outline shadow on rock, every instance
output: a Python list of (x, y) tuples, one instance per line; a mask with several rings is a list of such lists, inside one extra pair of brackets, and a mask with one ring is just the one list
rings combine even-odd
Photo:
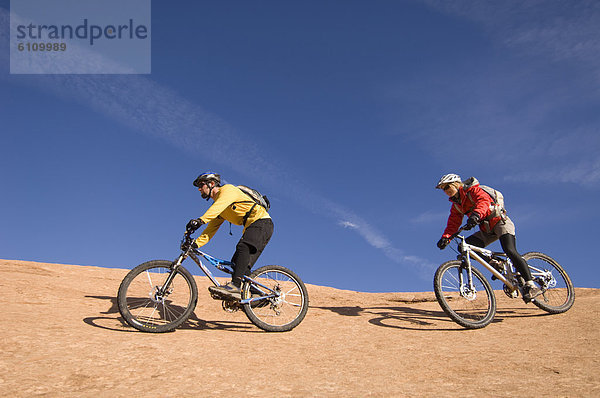
[(448, 325), (453, 324), (443, 311), (436, 311), (420, 309), (409, 307), (389, 307), (381, 306), (373, 307), (347, 306), (341, 306), (333, 307), (310, 307), (312, 308), (331, 311), (343, 316), (366, 317), (371, 318), (366, 321), (377, 326), (411, 330), (436, 331), (442, 330), (447, 331), (461, 329), (440, 327), (439, 322)]
[[(330, 307), (310, 307), (312, 308), (331, 311), (342, 316), (361, 317), (369, 317), (368, 322), (377, 326), (411, 330), (434, 331), (452, 331), (469, 330), (456, 324), (441, 310), (432, 310), (420, 309), (412, 307), (402, 306), (387, 307), (383, 306), (371, 307), (349, 306), (332, 306)], [(531, 313), (536, 310), (533, 308), (509, 308), (507, 309), (498, 309), (492, 323), (499, 323), (511, 318), (520, 318), (537, 317), (551, 315), (544, 312), (540, 313)]]
[[(140, 332), (129, 325), (120, 315), (116, 297), (106, 296), (86, 296), (84, 297), (109, 301), (112, 304), (108, 310), (99, 313), (109, 315), (119, 315), (117, 316), (93, 316), (84, 318), (83, 322), (91, 326), (108, 330), (122, 332)], [(219, 330), (252, 333), (259, 333), (264, 332), (248, 323), (241, 322), (221, 321), (206, 321), (198, 318), (195, 313), (192, 313), (185, 323), (178, 327), (176, 330), (182, 329), (197, 330)], [(111, 323), (111, 325), (103, 325), (103, 323)]]

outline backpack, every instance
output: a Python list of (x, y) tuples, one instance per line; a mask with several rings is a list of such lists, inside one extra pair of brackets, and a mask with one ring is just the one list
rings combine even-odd
[[(480, 188), (485, 192), (491, 197), (493, 202), (490, 208), (491, 212), (489, 218), (501, 217), (504, 219), (506, 212), (504, 202), (504, 198), (503, 194), (499, 191), (489, 186), (485, 185), (479, 184)], [(480, 182), (474, 177), (471, 177), (464, 181), (463, 180), (464, 188), (466, 191), (472, 186)], [(473, 201), (469, 193), (467, 195), (472, 203)]]
[(266, 195), (262, 195), (259, 191), (243, 185), (237, 185), (237, 189), (238, 188), (252, 200), (253, 204), (249, 211), (245, 215), (243, 219), (243, 225), (245, 226), (248, 219), (251, 213), (257, 205), (262, 206), (267, 212), (270, 208), (270, 202)]
[(242, 185), (238, 185), (237, 187), (248, 196), (252, 199), (255, 204), (259, 205), (268, 210), (270, 209), (270, 202), (267, 196), (262, 194), (256, 190), (246, 186)]
[(499, 191), (491, 187), (484, 185), (480, 185), (480, 186), (493, 200), (495, 205), (499, 206), (502, 209), (504, 209), (504, 198), (503, 194)]

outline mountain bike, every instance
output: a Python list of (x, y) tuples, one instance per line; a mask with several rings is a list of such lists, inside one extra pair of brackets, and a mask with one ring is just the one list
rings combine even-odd
[[(481, 271), (472, 266), (472, 258), (493, 274), (492, 279), (503, 282), (503, 290), (506, 295), (513, 299), (523, 295), (524, 280), (505, 253), (495, 252), (465, 243), (465, 237), (459, 234), (467, 227), (463, 226), (450, 238), (458, 244), (458, 259), (443, 263), (436, 271), (434, 279), (434, 289), (437, 300), (443, 310), (453, 321), (466, 328), (472, 329), (483, 328), (493, 321), (496, 311), (496, 298), (490, 284)], [(528, 265), (535, 283), (542, 291), (531, 301), (539, 308), (552, 314), (567, 312), (573, 305), (575, 296), (573, 284), (564, 269), (551, 256), (538, 252), (529, 252), (522, 255)]]
[[(131, 326), (139, 331), (156, 333), (169, 332), (183, 324), (194, 311), (198, 297), (197, 285), (191, 273), (181, 265), (186, 258), (191, 258), (215, 286), (221, 286), (205, 264), (200, 260), (200, 256), (223, 272), (232, 274), (235, 266), (232, 262), (216, 258), (192, 246), (191, 231), (186, 231), (181, 243), (181, 252), (175, 261), (161, 260), (154, 260), (143, 263), (132, 269), (125, 277), (119, 287), (117, 300), (119, 310), (124, 320)], [(274, 265), (267, 265), (257, 269), (248, 276), (244, 275), (241, 290), (241, 300), (211, 292), (211, 297), (216, 300), (221, 300), (223, 309), (228, 312), (234, 312), (242, 309), (253, 324), (266, 331), (275, 332), (288, 331), (299, 325), (307, 313), (309, 301), (307, 289), (301, 279), (292, 271), (282, 266)]]

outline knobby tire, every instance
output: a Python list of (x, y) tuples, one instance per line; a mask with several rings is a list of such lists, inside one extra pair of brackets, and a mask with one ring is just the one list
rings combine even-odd
[[(119, 310), (124, 320), (131, 326), (140, 331), (154, 333), (162, 333), (172, 331), (184, 323), (194, 311), (198, 297), (197, 286), (191, 274), (184, 268), (179, 266), (176, 271), (170, 271), (172, 262), (165, 260), (152, 260), (139, 265), (131, 270), (125, 277), (119, 286), (117, 301)], [(170, 272), (176, 272), (168, 293), (161, 297), (157, 294), (158, 288), (162, 287)]]
[(434, 290), (438, 303), (445, 313), (456, 323), (466, 328), (473, 329), (483, 328), (493, 321), (496, 311), (496, 301), (494, 293), (490, 284), (478, 269), (471, 267), (473, 278), (477, 291), (470, 296), (466, 297), (460, 293), (461, 289), (458, 276), (459, 272), (463, 274), (463, 283), (467, 283), (467, 268), (461, 267), (461, 262), (456, 260), (443, 263), (437, 270), (434, 277)]
[[(307, 312), (309, 303), (308, 292), (302, 280), (292, 271), (282, 266), (274, 265), (267, 265), (255, 270), (250, 277), (267, 286), (282, 293), (281, 298), (269, 298), (257, 305), (245, 304), (243, 309), (249, 320), (258, 327), (268, 332), (284, 332), (295, 328), (304, 318)], [(251, 297), (252, 282), (245, 282), (242, 288), (242, 299)]]
[(532, 300), (533, 304), (539, 308), (549, 313), (554, 314), (562, 313), (568, 311), (572, 306), (574, 302), (575, 296), (574, 286), (566, 272), (558, 262), (551, 257), (543, 253), (537, 252), (528, 252), (523, 255), (529, 266), (533, 279), (538, 287), (542, 288), (543, 293)]

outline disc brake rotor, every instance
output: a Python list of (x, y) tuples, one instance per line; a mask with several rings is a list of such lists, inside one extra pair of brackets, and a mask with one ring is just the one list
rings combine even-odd
[(159, 289), (160, 290), (158, 286), (155, 286), (149, 293), (150, 300), (154, 302), (155, 303), (163, 303), (164, 301), (165, 296), (159, 293)]
[(475, 300), (477, 296), (477, 292), (473, 289), (472, 289), (465, 285), (461, 286), (460, 291), (461, 296), (470, 301), (471, 301)]

